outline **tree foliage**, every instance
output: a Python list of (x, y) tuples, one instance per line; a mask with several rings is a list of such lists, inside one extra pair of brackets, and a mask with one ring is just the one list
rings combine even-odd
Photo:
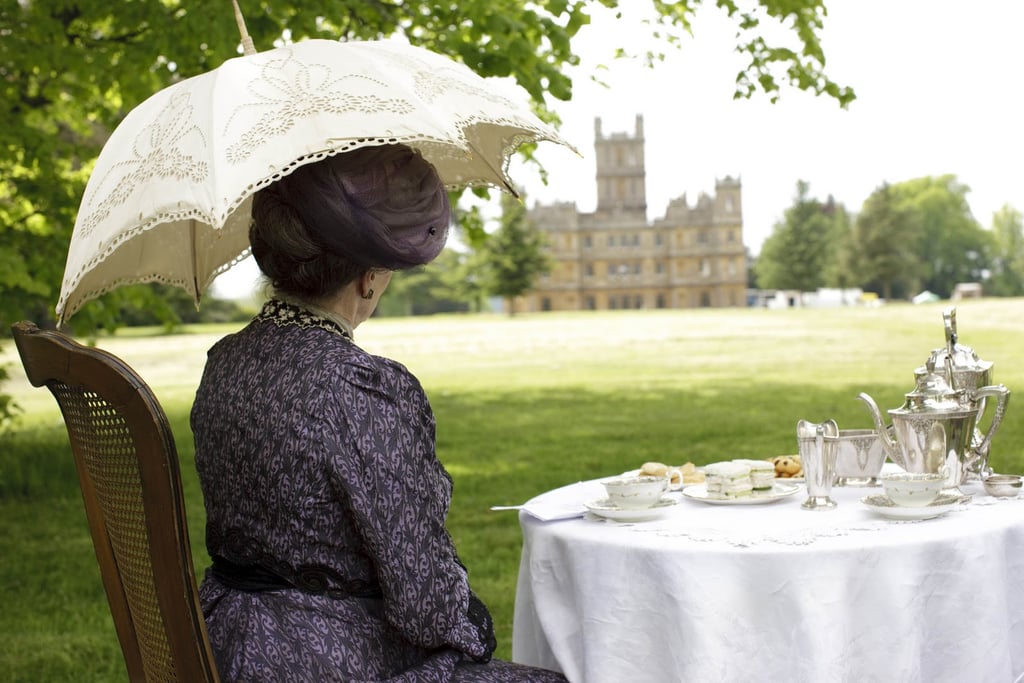
[(840, 233), (837, 228), (835, 204), (831, 199), (825, 204), (809, 196), (809, 183), (798, 180), (794, 204), (785, 212), (783, 220), (775, 225), (772, 233), (764, 242), (755, 270), (758, 283), (762, 288), (807, 291), (826, 285), (826, 278), (834, 268), (833, 264), (837, 254), (836, 243)]
[(537, 277), (551, 269), (551, 261), (546, 252), (546, 238), (529, 220), (524, 202), (503, 194), (501, 203), (502, 213), (499, 227), (487, 240), (480, 251), (481, 259), (485, 265), (484, 276), (484, 289), (490, 294), (505, 299), (509, 316), (514, 314), (513, 299), (524, 294), (534, 287)]
[(842, 288), (859, 287), (880, 293), (886, 298), (908, 298), (925, 288), (942, 297), (948, 297), (959, 282), (992, 280), (991, 294), (1024, 295), (1024, 241), (1019, 213), (1008, 207), (996, 215), (993, 231), (984, 230), (971, 215), (966, 197), (969, 189), (951, 175), (917, 178), (893, 184), (883, 183), (865, 201), (854, 219), (830, 197), (825, 203), (809, 197), (807, 183), (799, 182), (794, 203), (766, 241), (754, 266), (759, 288), (811, 290), (824, 286)]
[(972, 216), (966, 196), (970, 189), (951, 175), (917, 178), (893, 184), (891, 190), (896, 204), (914, 216), (919, 225), (920, 233), (914, 246), (923, 269), (920, 287), (947, 298), (958, 282), (979, 282), (988, 268), (987, 254), (991, 251), (991, 238)]
[(991, 273), (986, 285), (986, 291), (994, 295), (1005, 296), (1018, 296), (1024, 293), (1024, 216), (1010, 205), (1004, 205), (993, 216), (992, 237)]
[(854, 223), (852, 241), (853, 252), (849, 263), (858, 284), (866, 288), (880, 289), (884, 299), (891, 299), (897, 291), (904, 297), (914, 293), (918, 287), (922, 265), (918, 249), (923, 234), (920, 217), (915, 215), (910, 208), (900, 203), (891, 185), (883, 184), (866, 199)]

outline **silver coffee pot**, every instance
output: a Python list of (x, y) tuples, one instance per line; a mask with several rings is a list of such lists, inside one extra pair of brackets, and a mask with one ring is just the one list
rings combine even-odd
[[(946, 346), (934, 349), (925, 364), (915, 370), (915, 377), (919, 378), (937, 369), (945, 371), (948, 382), (953, 388), (963, 390), (961, 401), (968, 408), (977, 407), (978, 412), (970, 446), (976, 455), (969, 468), (970, 473), (981, 476), (989, 474), (988, 460), (991, 437), (986, 438), (979, 427), (983, 423), (986, 410), (986, 395), (979, 394), (979, 389), (992, 386), (993, 363), (980, 359), (977, 353), (970, 347), (959, 343), (958, 339), (955, 307), (947, 307), (943, 313)], [(993, 436), (1004, 416), (1010, 392), (1004, 388), (1005, 394), (999, 393), (1000, 399), (996, 404), (988, 433)]]
[(972, 443), (979, 409), (977, 400), (990, 397), (997, 398), (1004, 408), (1009, 392), (1004, 386), (986, 386), (976, 388), (973, 401), (965, 398), (966, 391), (952, 387), (944, 374), (932, 365), (925, 373), (918, 375), (915, 389), (905, 394), (905, 401), (902, 407), (886, 411), (892, 421), (892, 437), (887, 428), (882, 414), (875, 401), (867, 393), (860, 393), (858, 397), (866, 403), (872, 414), (876, 430), (888, 457), (906, 471), (917, 473), (942, 473), (945, 477), (944, 492), (959, 496), (965, 495), (958, 489), (969, 468), (987, 451), (989, 442), (1000, 424), (993, 422), (976, 450)]

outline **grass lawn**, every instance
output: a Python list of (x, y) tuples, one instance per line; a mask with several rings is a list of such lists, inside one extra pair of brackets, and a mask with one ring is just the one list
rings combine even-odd
[[(835, 418), (842, 428), (872, 427), (870, 414), (855, 395), (866, 390), (883, 409), (898, 407), (913, 384), (913, 372), (943, 340), (942, 304), (894, 305), (871, 309), (803, 310), (676, 310), (523, 315), (518, 317), (466, 316), (371, 320), (355, 336), (365, 349), (402, 361), (420, 378), (431, 400), (438, 422), (438, 454), (456, 480), (449, 526), (475, 589), (492, 609), (498, 629), (499, 657), (510, 657), (512, 615), (521, 533), (515, 512), (488, 512), (492, 504), (513, 504), (557, 486), (627, 470), (652, 459), (676, 464), (742, 457), (763, 457), (794, 452), (796, 421)], [(14, 432), (3, 435), (0, 456), (0, 580), (4, 609), (0, 614), (0, 668), (6, 681), (107, 681), (124, 679), (120, 655), (98, 576), (60, 416), (50, 394), (26, 383), (11, 342), (6, 342), (0, 354), (13, 378), (5, 386), (25, 411)], [(195, 474), (188, 412), (208, 346), (233, 327), (199, 327), (174, 336), (144, 335), (137, 330), (97, 342), (132, 364), (156, 391), (174, 426), (182, 463), (198, 572), (208, 563), (203, 544), (203, 507)], [(958, 303), (959, 340), (995, 364), (995, 380), (1013, 389), (1024, 386), (1024, 299), (988, 299)], [(992, 463), (998, 471), (1024, 473), (1024, 424), (1013, 399), (992, 449)]]

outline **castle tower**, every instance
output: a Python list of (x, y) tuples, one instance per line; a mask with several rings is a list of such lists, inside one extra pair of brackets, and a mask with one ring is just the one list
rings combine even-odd
[(595, 118), (595, 139), (597, 194), (597, 212), (624, 211), (646, 213), (643, 115), (636, 115), (635, 132), (632, 136), (626, 133), (614, 133), (606, 137), (602, 133), (600, 118)]

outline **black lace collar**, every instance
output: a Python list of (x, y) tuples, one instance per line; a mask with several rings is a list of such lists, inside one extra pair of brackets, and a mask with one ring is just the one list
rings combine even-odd
[(262, 321), (268, 321), (280, 326), (294, 325), (304, 329), (311, 328), (321, 328), (351, 340), (353, 336), (341, 323), (297, 304), (273, 298), (265, 303), (256, 319)]

